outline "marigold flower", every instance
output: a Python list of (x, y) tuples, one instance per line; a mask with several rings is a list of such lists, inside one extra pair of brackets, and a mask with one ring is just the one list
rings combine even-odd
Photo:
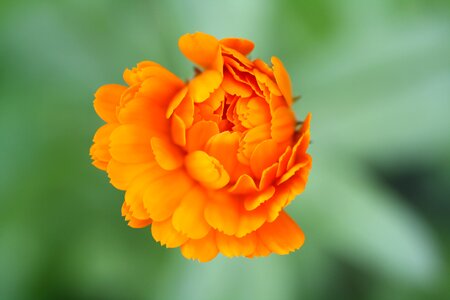
[(203, 33), (183, 35), (179, 41), (179, 48), (186, 57), (201, 68), (193, 79), (186, 83), (157, 63), (148, 61), (141, 62), (134, 68), (125, 70), (123, 77), (126, 85), (111, 84), (100, 87), (95, 95), (94, 106), (97, 113), (106, 123), (95, 134), (90, 152), (95, 167), (107, 172), (113, 186), (125, 192), (122, 214), (130, 226), (136, 228), (151, 226), (151, 232), (155, 240), (169, 248), (180, 247), (184, 257), (205, 262), (214, 258), (219, 252), (228, 257), (241, 256), (250, 257), (265, 256), (271, 253), (286, 254), (301, 247), (304, 241), (303, 232), (283, 209), (305, 189), (312, 158), (306, 153), (310, 140), (310, 114), (298, 130), (292, 106), (291, 80), (280, 60), (272, 56), (272, 68), (260, 59), (251, 61), (247, 56), (255, 46), (251, 41), (237, 38), (218, 39)]

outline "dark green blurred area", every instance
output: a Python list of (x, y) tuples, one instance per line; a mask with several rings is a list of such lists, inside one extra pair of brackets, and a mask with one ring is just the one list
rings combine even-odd
[[(293, 0), (163, 1), (47, 1), (0, 1), (0, 163), (1, 208), (0, 213), (0, 299), (369, 299), (450, 299), (450, 0), (297, 1)], [(178, 250), (167, 250), (155, 243), (147, 229), (137, 230), (128, 228), (120, 215), (123, 193), (112, 188), (105, 174), (91, 166), (88, 152), (94, 132), (102, 123), (92, 110), (93, 93), (101, 84), (122, 82), (121, 71), (143, 60), (156, 60), (183, 78), (191, 77), (192, 65), (178, 51), (177, 40), (183, 33), (201, 31), (220, 37), (238, 36), (252, 39), (257, 46), (252, 56), (268, 60), (272, 54), (281, 58), (291, 75), (295, 94), (303, 96), (295, 106), (298, 119), (312, 111), (313, 168), (307, 190), (288, 208), (307, 235), (305, 247), (293, 254), (252, 260), (218, 258), (211, 263), (201, 264), (183, 259)]]

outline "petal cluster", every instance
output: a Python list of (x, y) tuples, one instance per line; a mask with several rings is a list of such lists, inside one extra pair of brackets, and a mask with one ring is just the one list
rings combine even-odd
[(136, 228), (149, 226), (154, 239), (169, 248), (180, 248), (184, 257), (205, 262), (211, 260), (219, 253), (227, 257), (242, 256), (248, 257), (265, 256), (271, 253), (286, 254), (301, 247), (304, 241), (303, 232), (283, 209), (305, 189), (312, 158), (306, 153), (310, 140), (310, 114), (306, 117), (299, 129), (291, 106), (293, 101), (289, 76), (280, 60), (273, 56), (270, 66), (258, 59), (252, 61), (247, 56), (254, 47), (253, 42), (243, 39), (231, 38), (219, 40), (204, 33), (182, 35), (179, 41), (179, 48), (183, 54), (200, 68), (189, 82), (185, 82), (157, 63), (148, 61), (139, 63), (135, 68), (125, 70), (123, 77), (126, 85), (111, 84), (100, 87), (95, 95), (94, 106), (97, 113), (106, 123), (96, 131), (90, 152), (94, 165), (108, 174), (112, 185), (126, 193), (122, 213), (130, 226)]

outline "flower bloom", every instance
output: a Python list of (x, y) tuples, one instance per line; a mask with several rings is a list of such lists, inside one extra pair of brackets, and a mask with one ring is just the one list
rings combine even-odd
[(184, 257), (205, 262), (214, 258), (219, 252), (228, 257), (241, 256), (250, 257), (265, 256), (271, 253), (286, 254), (301, 247), (304, 241), (303, 232), (283, 209), (305, 189), (312, 158), (306, 153), (310, 140), (310, 114), (298, 129), (293, 109), (290, 78), (279, 58), (272, 57), (272, 68), (260, 59), (251, 61), (247, 56), (254, 47), (252, 42), (244, 39), (230, 38), (219, 40), (202, 32), (181, 36), (178, 47), (186, 57), (202, 69), (187, 84), (156, 62), (143, 61), (134, 68), (125, 70), (123, 77), (126, 85), (111, 84), (100, 87), (95, 95), (94, 107), (97, 113), (106, 123), (96, 131), (90, 153), (96, 167), (107, 172), (112, 185), (126, 193), (121, 212), (131, 227), (138, 228), (149, 226), (154, 239), (169, 248), (179, 247)]

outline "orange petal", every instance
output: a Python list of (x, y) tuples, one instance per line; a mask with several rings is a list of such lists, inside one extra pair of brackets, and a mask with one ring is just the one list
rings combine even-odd
[(284, 66), (280, 60), (276, 57), (272, 57), (271, 61), (273, 65), (273, 69), (275, 78), (279, 88), (280, 88), (281, 92), (286, 100), (286, 101), (290, 106), (292, 103), (292, 96), (291, 81), (289, 75), (284, 67)]
[(222, 104), (225, 98), (225, 91), (221, 88), (219, 87), (212, 93), (208, 99), (207, 98), (205, 102), (202, 103), (206, 104), (211, 107), (213, 111), (217, 110)]
[(273, 139), (279, 143), (286, 141), (292, 137), (295, 129), (295, 117), (293, 111), (287, 107), (283, 106), (278, 108), (273, 112), (272, 116), (271, 135)]
[(239, 227), (235, 235), (238, 237), (242, 237), (256, 230), (262, 226), (266, 222), (267, 218), (267, 213), (266, 209), (261, 206), (256, 209), (251, 211), (241, 210), (241, 215), (240, 220)]
[(236, 232), (239, 226), (240, 217), (238, 200), (225, 193), (215, 193), (214, 196), (210, 197), (205, 209), (205, 218), (209, 225), (213, 228), (228, 235), (234, 235)]
[(241, 138), (238, 153), (238, 160), (243, 164), (250, 164), (250, 158), (256, 146), (261, 142), (265, 140), (270, 138), (270, 125), (266, 124), (257, 126), (251, 129), (246, 132), (243, 138)]
[(124, 216), (126, 221), (128, 221), (128, 226), (132, 227), (133, 228), (142, 228), (147, 226), (151, 224), (152, 220), (148, 218), (142, 219), (136, 218), (133, 214), (126, 202), (124, 202), (122, 206), (122, 216)]
[(240, 38), (227, 38), (220, 40), (220, 44), (224, 45), (237, 51), (244, 55), (248, 55), (254, 48), (254, 43), (251, 41), (246, 39)]
[(220, 85), (222, 81), (222, 75), (218, 71), (212, 70), (206, 70), (195, 77), (190, 81), (189, 86), (189, 93), (195, 103), (201, 103), (205, 101)]
[(255, 248), (254, 252), (247, 256), (248, 258), (259, 257), (267, 256), (272, 253), (271, 252), (264, 244), (257, 234), (255, 232), (254, 237), (255, 235)]
[(311, 158), (307, 153), (306, 155), (308, 162), (308, 164), (297, 171), (289, 182), (290, 183), (289, 187), (294, 195), (297, 195), (303, 192), (305, 188), (308, 178), (310, 170), (312, 166), (312, 162)]
[(261, 207), (265, 207), (267, 212), (267, 222), (273, 222), (277, 218), (280, 212), (296, 195), (291, 192), (290, 184), (285, 184), (285, 185), (277, 187), (275, 193), (270, 200), (262, 204)]
[(154, 62), (148, 61), (144, 61), (137, 64), (137, 67), (130, 70), (129, 69), (125, 70), (123, 76), (126, 83), (131, 86), (141, 83), (150, 78), (158, 78), (169, 84), (173, 87), (178, 89), (182, 87), (184, 84), (182, 80), (162, 66)]
[(311, 161), (309, 155), (307, 155), (306, 157), (305, 155), (305, 160), (299, 162), (294, 165), (289, 169), (288, 169), (286, 173), (285, 173), (278, 179), (277, 184), (279, 185), (285, 182), (289, 179), (294, 176), (294, 174), (302, 168), (303, 168), (309, 165)]
[(248, 85), (244, 83), (235, 80), (232, 75), (228, 72), (225, 72), (224, 75), (221, 87), (225, 90), (225, 92), (231, 95), (237, 95), (241, 97), (246, 98), (251, 96), (253, 92), (252, 88)]
[(253, 66), (252, 62), (244, 55), (238, 51), (224, 45), (222, 45), (222, 52), (224, 57), (230, 57), (237, 62), (247, 70), (252, 70)]
[(259, 191), (258, 190), (258, 189), (253, 179), (253, 178), (246, 174), (242, 174), (238, 179), (235, 184), (228, 189), (229, 192), (235, 194), (245, 194), (255, 192)]
[(244, 206), (246, 210), (253, 210), (260, 206), (263, 203), (271, 198), (275, 192), (275, 187), (271, 186), (265, 190), (258, 193), (247, 196), (244, 201)]
[(272, 185), (276, 177), (276, 175), (278, 168), (278, 163), (274, 163), (274, 164), (264, 170), (262, 173), (260, 182), (259, 187), (260, 190), (264, 190), (271, 185)]
[(108, 176), (112, 185), (118, 189), (122, 190), (126, 190), (129, 186), (135, 177), (142, 173), (153, 166), (155, 162), (151, 163), (132, 164), (124, 163), (112, 159), (109, 163), (107, 169)]
[(93, 165), (102, 170), (106, 170), (108, 164), (111, 159), (111, 156), (109, 150), (109, 146), (110, 136), (117, 126), (117, 124), (105, 124), (97, 130), (94, 136), (93, 141), (94, 142), (90, 149), (90, 155), (93, 161)]
[(266, 123), (270, 123), (271, 117), (270, 109), (265, 100), (260, 97), (251, 97), (253, 98), (241, 99), (236, 103), (236, 112), (238, 115), (238, 117), (244, 127), (249, 128), (257, 127)]
[(240, 134), (235, 132), (224, 131), (213, 136), (209, 139), (206, 145), (205, 150), (208, 154), (216, 158), (224, 167), (228, 174), (233, 174), (234, 171), (238, 163), (237, 156), (237, 151), (239, 146), (239, 142)]
[(275, 82), (270, 79), (270, 77), (264, 73), (259, 71), (258, 69), (254, 69), (254, 74), (258, 84), (261, 89), (261, 90), (268, 89), (270, 93), (276, 96), (281, 96), (282, 94), (279, 88)]
[(310, 126), (311, 114), (308, 114), (303, 123), (299, 133), (298, 135), (299, 137), (297, 141), (292, 150), (292, 153), (287, 166), (287, 169), (290, 169), (295, 163), (297, 159), (297, 157), (302, 156), (306, 151), (309, 145), (310, 141)]
[(137, 67), (130, 69), (125, 69), (123, 76), (124, 81), (130, 86), (132, 86), (142, 81), (141, 74), (140, 74), (143, 68), (155, 67), (156, 68), (160, 67), (160, 65), (155, 62), (149, 61), (143, 61), (139, 63), (138, 62)]
[(203, 120), (196, 123), (188, 130), (187, 135), (187, 141), (186, 148), (188, 152), (192, 152), (196, 150), (204, 150), (205, 146), (209, 139), (219, 133), (219, 129), (217, 123), (210, 121), (203, 121)]
[(255, 74), (250, 74), (246, 76), (246, 81), (249, 86), (251, 86), (252, 89), (256, 95), (262, 98), (265, 98), (265, 94), (264, 93), (261, 89), (254, 75)]
[(170, 118), (174, 112), (175, 110), (181, 103), (186, 96), (188, 91), (188, 87), (186, 86), (177, 92), (170, 101), (166, 112), (166, 118)]
[(172, 223), (175, 229), (193, 239), (199, 239), (205, 237), (210, 232), (211, 228), (204, 218), (204, 214), (205, 206), (208, 200), (204, 190), (200, 187), (195, 187), (186, 193), (177, 209), (175, 211), (172, 218)]
[(305, 153), (310, 143), (310, 127), (311, 117), (311, 113), (308, 113), (308, 114), (303, 123), (300, 129), (299, 134), (304, 137), (303, 138), (298, 148), (297, 149), (297, 155)]
[(141, 219), (151, 218), (148, 213), (143, 204), (143, 196), (147, 186), (157, 179), (167, 175), (167, 171), (163, 170), (155, 163), (152, 167), (139, 175), (135, 177), (135, 178), (131, 183), (125, 194), (125, 201), (129, 207), (134, 217)]
[(183, 86), (178, 85), (174, 85), (163, 78), (159, 77), (150, 77), (142, 82), (139, 87), (134, 97), (139, 98), (137, 97), (147, 98), (153, 105), (157, 105), (162, 107), (167, 108), (169, 104), (172, 99)]
[(155, 105), (155, 103), (152, 103), (151, 99), (142, 97), (138, 97), (131, 100), (121, 107), (118, 117), (122, 124), (139, 124), (146, 128), (152, 136), (164, 136), (168, 134), (169, 130), (169, 124), (167, 120), (164, 115), (165, 109), (159, 105)]
[(211, 260), (217, 256), (218, 252), (215, 237), (215, 233), (216, 232), (212, 231), (203, 238), (199, 239), (191, 239), (186, 242), (182, 247), (181, 245), (181, 251), (183, 256), (188, 259), (195, 259), (201, 262), (207, 262)]
[[(155, 221), (163, 221), (169, 218), (174, 212), (180, 204), (181, 200), (186, 193), (192, 188), (193, 184), (192, 180), (187, 175), (184, 171), (178, 170), (179, 171), (170, 172), (164, 176), (157, 179), (148, 184), (145, 188), (145, 192), (143, 196), (143, 203), (150, 217)], [(175, 181), (176, 183), (176, 188), (169, 188)]]
[(275, 253), (282, 255), (287, 254), (298, 249), (303, 245), (304, 241), (304, 235), (302, 231), (298, 226), (285, 212), (281, 212), (278, 217), (274, 222), (264, 224), (261, 228), (257, 230), (257, 234), (262, 241), (269, 250)]
[(152, 225), (152, 220), (150, 219), (143, 220), (137, 219), (133, 217), (130, 217), (129, 221), (128, 219), (128, 226), (130, 226), (132, 228), (143, 228), (149, 226), (151, 223)]
[(171, 133), (172, 141), (177, 145), (184, 147), (186, 144), (186, 126), (182, 119), (177, 115), (174, 115), (171, 119)]
[(161, 222), (153, 222), (151, 229), (152, 235), (154, 239), (164, 246), (164, 245), (168, 248), (174, 248), (179, 247), (189, 239), (187, 237), (176, 230), (175, 229), (172, 224), (171, 219), (166, 220)]
[(195, 63), (207, 69), (215, 69), (219, 71), (222, 67), (223, 62), (220, 48), (218, 40), (214, 37), (204, 33), (199, 32), (192, 34), (185, 34), (180, 38), (178, 43), (180, 51), (190, 60)]
[(219, 189), (223, 187), (228, 184), (230, 178), (227, 172), (219, 161), (215, 158), (209, 155), (203, 151), (195, 151), (190, 153), (186, 156), (185, 161), (186, 168), (191, 177), (199, 182), (206, 187), (213, 189)]
[(175, 110), (175, 114), (179, 116), (183, 121), (185, 123), (185, 127), (188, 128), (192, 125), (194, 118), (194, 103), (191, 97), (190, 96), (186, 96)]
[(95, 94), (94, 107), (97, 114), (106, 122), (112, 123), (113, 122), (117, 122), (116, 110), (120, 102), (121, 96), (126, 89), (126, 87), (116, 84), (108, 84), (110, 85), (105, 85), (99, 88)]
[(267, 75), (268, 76), (273, 80), (275, 80), (274, 73), (273, 75), (273, 70), (263, 61), (260, 59), (255, 59), (253, 62), (254, 66), (260, 71)]
[(277, 143), (273, 140), (269, 139), (261, 142), (255, 148), (250, 158), (250, 167), (255, 177), (259, 179), (263, 171), (277, 161), (279, 157), (278, 152), (278, 147)]
[(292, 152), (292, 148), (289, 146), (288, 146), (280, 157), (278, 161), (279, 162), (277, 171), (276, 176), (277, 177), (278, 177), (285, 173), (287, 169), (288, 162), (291, 156)]
[(155, 159), (161, 167), (166, 170), (173, 170), (178, 168), (182, 166), (184, 157), (182, 150), (177, 146), (170, 141), (166, 139), (157, 138), (156, 136), (151, 139), (151, 146)]
[[(239, 71), (239, 70), (232, 67), (233, 66), (229, 64), (225, 64), (225, 66), (228, 71), (237, 82), (240, 82), (248, 85), (247, 78), (248, 73)], [(231, 58), (227, 58), (231, 61), (229, 62), (233, 61), (235, 63)], [(225, 59), (225, 63), (226, 62), (229, 60)]]
[(219, 232), (216, 232), (216, 240), (219, 251), (221, 253), (225, 256), (230, 257), (243, 256), (247, 256), (254, 252), (256, 248), (256, 236), (252, 234), (239, 238), (232, 236), (227, 235)]
[(154, 159), (150, 144), (151, 134), (146, 129), (141, 126), (130, 124), (118, 126), (113, 132), (110, 137), (110, 152), (112, 157), (116, 160), (123, 163), (143, 163), (153, 161)]

